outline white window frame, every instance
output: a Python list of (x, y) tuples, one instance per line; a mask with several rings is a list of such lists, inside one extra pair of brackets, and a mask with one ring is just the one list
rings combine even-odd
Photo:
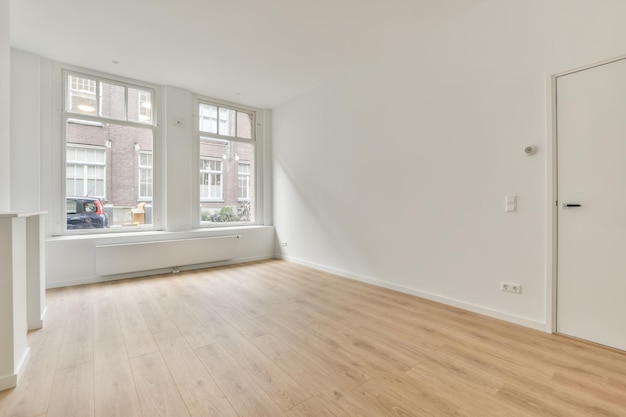
[[(157, 116), (158, 112), (157, 103), (157, 86), (89, 70), (72, 68), (64, 65), (59, 67), (60, 81), (58, 89), (53, 87), (53, 91), (60, 97), (61, 105), (59, 132), (60, 130), (59, 166), (60, 179), (59, 196), (54, 198), (56, 210), (54, 216), (57, 227), (52, 228), (51, 233), (55, 235), (64, 235), (87, 234), (97, 235), (111, 233), (121, 233), (160, 230), (161, 226), (160, 221), (161, 204), (160, 179), (161, 171), (160, 164), (156, 162), (161, 148)], [(125, 226), (116, 228), (67, 230), (66, 225), (66, 156), (67, 136), (66, 127), (68, 122), (73, 123), (81, 123), (98, 125), (113, 124), (152, 130), (153, 143), (153, 165), (152, 170), (153, 191), (152, 204), (153, 210), (152, 225)], [(151, 93), (152, 122), (138, 122), (100, 116), (100, 107), (99, 88), (101, 81), (126, 88), (125, 101), (125, 114), (128, 119), (128, 89), (146, 90)], [(96, 116), (68, 110), (68, 100), (70, 100), (68, 80), (69, 75), (91, 79), (96, 81)]]

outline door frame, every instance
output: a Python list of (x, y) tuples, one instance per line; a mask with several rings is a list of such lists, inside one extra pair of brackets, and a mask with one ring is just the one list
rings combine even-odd
[(546, 124), (546, 168), (547, 176), (546, 199), (546, 240), (547, 244), (546, 265), (546, 305), (545, 315), (546, 319), (545, 330), (550, 333), (558, 333), (557, 318), (558, 288), (558, 162), (558, 135), (557, 112), (557, 78), (623, 60), (626, 60), (626, 54), (554, 74), (545, 73), (546, 97), (546, 107), (547, 111)]

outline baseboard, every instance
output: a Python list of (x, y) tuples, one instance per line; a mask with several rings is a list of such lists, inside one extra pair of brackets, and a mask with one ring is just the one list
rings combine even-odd
[[(167, 268), (163, 269), (159, 269), (143, 271), (125, 274), (102, 276), (95, 276), (63, 281), (47, 282), (45, 287), (49, 289), (96, 283), (112, 281), (156, 275), (168, 274), (173, 273), (172, 268)], [(274, 254), (270, 254), (244, 258), (238, 258), (229, 260), (203, 264), (198, 264), (178, 267), (179, 271), (184, 271), (231, 265), (246, 263), (265, 260), (276, 258)]]
[(319, 264), (314, 263), (297, 258), (286, 256), (280, 256), (280, 259), (299, 264), (346, 278), (393, 290), (455, 307), (505, 321), (545, 332), (550, 332), (549, 327), (547, 323), (515, 315), (459, 300), (390, 283), (374, 278), (356, 274)]
[(6, 376), (0, 377), (0, 391), (10, 389), (16, 387), (19, 382), (21, 376), (30, 356), (30, 349), (31, 348), (27, 347), (24, 352), (18, 364), (17, 369), (15, 374)]

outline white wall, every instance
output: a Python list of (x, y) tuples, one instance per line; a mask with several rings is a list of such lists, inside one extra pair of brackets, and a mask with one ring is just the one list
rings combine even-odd
[(192, 167), (196, 165), (191, 163), (194, 153), (193, 123), (190, 116), (193, 114), (194, 102), (192, 94), (186, 90), (170, 87), (165, 87), (165, 105), (168, 112), (165, 122), (165, 142), (167, 163), (166, 168), (166, 181), (165, 193), (168, 212), (166, 218), (166, 226), (169, 231), (191, 230), (192, 224), (192, 208), (190, 204), (181, 204), (181, 202), (188, 202), (192, 200), (192, 189), (190, 182)]
[(40, 77), (40, 56), (14, 49), (11, 54), (11, 118), (10, 129), (12, 138), (20, 138), (11, 142), (10, 156), (12, 161), (21, 161), (11, 164), (11, 210), (16, 211), (26, 211), (35, 212), (40, 210), (40, 91), (39, 83)]
[[(14, 126), (12, 138), (14, 167), (11, 178), (16, 198), (16, 209), (35, 210), (47, 210), (45, 271), (47, 288), (122, 278), (96, 275), (95, 254), (96, 245), (162, 240), (182, 239), (226, 235), (235, 233), (241, 235), (238, 256), (229, 263), (250, 261), (274, 257), (274, 230), (270, 221), (264, 226), (229, 229), (210, 229), (194, 230), (192, 184), (194, 149), (196, 142), (193, 129), (194, 95), (189, 91), (174, 87), (160, 87), (158, 104), (159, 132), (162, 139), (155, 150), (155, 160), (164, 168), (164, 176), (155, 180), (155, 186), (159, 189), (166, 211), (157, 214), (162, 231), (142, 233), (126, 233), (91, 236), (80, 235), (55, 237), (62, 229), (64, 217), (55, 214), (63, 208), (64, 200), (58, 198), (63, 173), (60, 162), (60, 106), (55, 94), (60, 87), (60, 66), (44, 58), (23, 51), (12, 50), (12, 69), (14, 76), (11, 81), (13, 99), (11, 105)], [(259, 130), (270, 134), (262, 122), (264, 118), (261, 113)], [(264, 181), (271, 181), (271, 166), (268, 166)], [(263, 153), (266, 146), (260, 141), (258, 151)], [(175, 120), (183, 120), (183, 127), (176, 125)], [(124, 277), (138, 276), (143, 274), (124, 275)]]
[[(371, 64), (274, 110), (274, 216), (278, 240), (288, 242), (281, 252), (284, 257), (356, 278), (403, 290), (540, 329), (550, 329), (550, 283), (549, 196), (551, 176), (550, 75), (626, 54), (626, 2), (615, 0), (553, 0), (497, 1), (485, 2), (421, 36), (390, 48), (384, 57), (372, 57)], [(523, 295), (500, 292), (500, 280), (522, 283)], [(506, 194), (518, 195), (518, 212), (504, 213)], [(529, 158), (521, 153), (525, 145), (538, 145), (539, 153)]]
[(0, 0), (0, 212), (7, 212), (11, 209), (10, 198), (10, 171), (11, 167), (10, 150), (10, 42), (9, 0)]

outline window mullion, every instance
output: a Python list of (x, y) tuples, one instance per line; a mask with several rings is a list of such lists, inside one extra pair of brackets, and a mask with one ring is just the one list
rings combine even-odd
[[(124, 109), (124, 120), (127, 121), (128, 121), (128, 109), (129, 105), (128, 94), (128, 87), (124, 87), (125, 94), (124, 100), (125, 104)], [(139, 116), (138, 117), (139, 119)]]
[(101, 111), (101, 96), (100, 92), (101, 84), (102, 83), (97, 80), (96, 81), (96, 114), (97, 116), (101, 116), (102, 112)]

